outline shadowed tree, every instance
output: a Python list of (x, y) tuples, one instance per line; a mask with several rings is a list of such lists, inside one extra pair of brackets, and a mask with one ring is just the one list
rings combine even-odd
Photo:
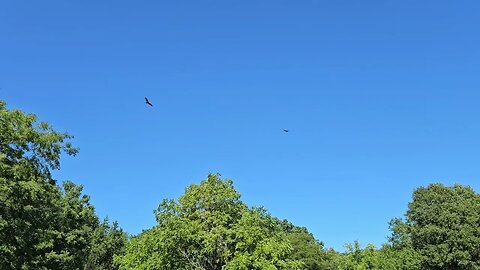
[(52, 170), (60, 169), (60, 157), (62, 153), (74, 155), (79, 151), (67, 141), (73, 137), (65, 133), (59, 133), (55, 131), (45, 122), (38, 123), (35, 115), (24, 113), (18, 110), (7, 110), (4, 102), (0, 100), (0, 269), (85, 269), (85, 263), (90, 255), (92, 242), (95, 238), (94, 232), (99, 225), (94, 209), (89, 203), (89, 197), (82, 194), (82, 187), (66, 181), (61, 188), (52, 177)]

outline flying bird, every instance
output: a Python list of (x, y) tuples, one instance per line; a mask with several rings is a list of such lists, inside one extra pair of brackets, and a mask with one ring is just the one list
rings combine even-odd
[(284, 132), (287, 133), (289, 132), (289, 130), (283, 129)]
[(146, 96), (145, 98), (145, 103), (148, 105), (153, 107), (153, 104), (151, 103), (150, 102)]

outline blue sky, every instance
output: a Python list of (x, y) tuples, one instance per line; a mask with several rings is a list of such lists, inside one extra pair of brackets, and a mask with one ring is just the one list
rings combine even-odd
[[(64, 159), (58, 178), (83, 184), (100, 216), (116, 220), (130, 233), (135, 234), (155, 224), (153, 210), (163, 198), (177, 198), (189, 184), (200, 182), (211, 171), (233, 180), (244, 201), (250, 205), (265, 206), (273, 215), (306, 227), (327, 246), (339, 249), (347, 242), (357, 240), (378, 245), (386, 241), (389, 219), (404, 214), (414, 188), (434, 182), (466, 184), (480, 191), (480, 170), (478, 165), (480, 149), (479, 92), (480, 2), (474, 1), (170, 1), (63, 1), (2, 1), (0, 9), (0, 98), (6, 100), (9, 107), (35, 113), (58, 129), (75, 135), (74, 143), (82, 149), (77, 157)], [(143, 96), (149, 97), (155, 107), (145, 107)]]

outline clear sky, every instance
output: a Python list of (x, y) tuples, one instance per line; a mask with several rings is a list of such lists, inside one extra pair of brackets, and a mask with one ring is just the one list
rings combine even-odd
[[(78, 157), (65, 159), (57, 178), (83, 184), (100, 216), (117, 220), (126, 231), (135, 234), (155, 224), (153, 212), (163, 198), (177, 198), (189, 184), (205, 179), (209, 172), (219, 172), (232, 179), (246, 204), (266, 207), (273, 215), (307, 228), (327, 246), (341, 249), (344, 243), (356, 240), (381, 245), (389, 234), (387, 221), (404, 214), (414, 188), (434, 182), (466, 184), (480, 191), (480, 52), (480, 1), (284, 1), (28, 1), (4, 0), (0, 5), (0, 98), (6, 100), (9, 107), (35, 113), (58, 129), (75, 135), (74, 143), (81, 148)], [(144, 104), (144, 95), (155, 105), (151, 108)]]

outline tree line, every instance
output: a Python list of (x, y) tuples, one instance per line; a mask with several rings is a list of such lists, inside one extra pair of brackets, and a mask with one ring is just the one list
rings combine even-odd
[(5, 102), (0, 100), (0, 269), (69, 269), (88, 270), (115, 269), (256, 270), (295, 269), (318, 270), (409, 269), (445, 270), (455, 269), (480, 270), (480, 195), (468, 186), (456, 185), (449, 187), (437, 183), (415, 189), (404, 217), (391, 219), (389, 240), (379, 248), (369, 244), (363, 247), (357, 241), (347, 244), (344, 253), (327, 248), (304, 227), (300, 227), (272, 216), (263, 207), (250, 207), (241, 201), (241, 196), (235, 189), (232, 180), (224, 179), (218, 174), (211, 174), (198, 184), (190, 185), (178, 199), (164, 199), (154, 213), (158, 224), (134, 236), (127, 235), (116, 222), (99, 218), (90, 202), (90, 198), (82, 192), (82, 186), (67, 181), (60, 184), (53, 178), (52, 171), (60, 169), (60, 158), (62, 154), (75, 155), (79, 150), (71, 145), (72, 135), (55, 131), (48, 123), (38, 121), (35, 115), (7, 109)]

